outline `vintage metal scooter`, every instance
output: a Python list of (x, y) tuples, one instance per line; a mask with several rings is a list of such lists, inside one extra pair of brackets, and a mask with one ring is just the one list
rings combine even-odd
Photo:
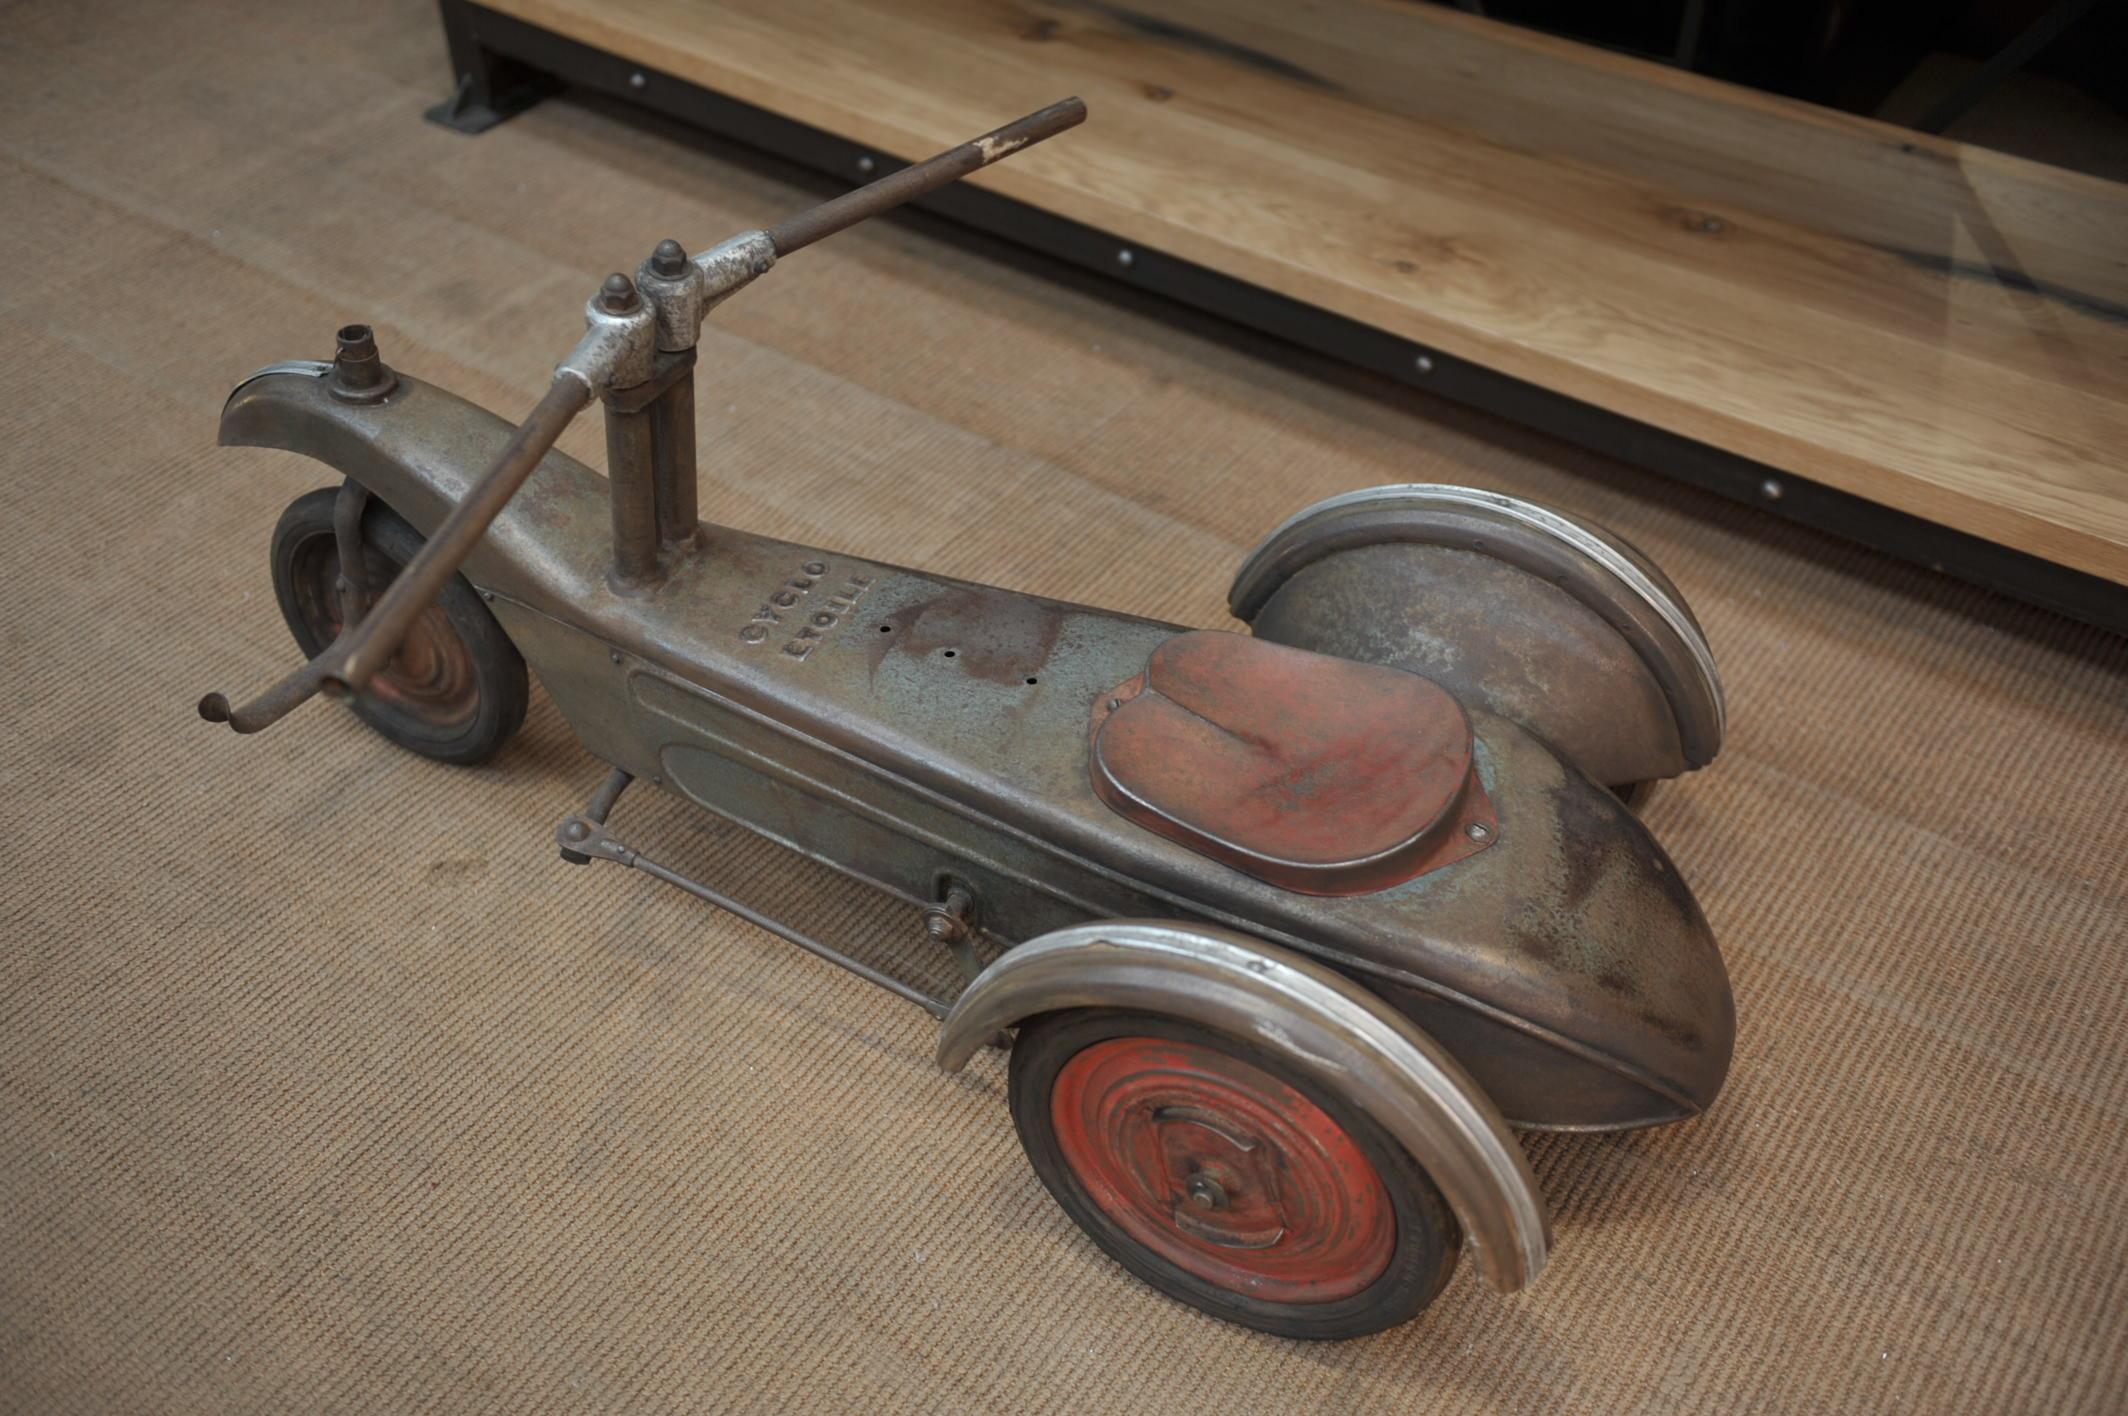
[[(270, 365), (236, 387), (222, 415), (221, 442), (291, 449), (335, 467), (345, 480), (291, 504), (272, 539), (274, 591), (309, 663), (246, 705), (209, 694), (202, 716), (255, 732), (323, 689), (400, 745), (450, 763), (493, 755), (524, 717), (529, 665), (608, 777), (555, 834), (565, 860), (631, 866), (729, 910), (940, 1015), (939, 1062), (954, 1071), (987, 1044), (1010, 1041), (1010, 1109), (1033, 1167), (1069, 1215), (1106, 1251), (1156, 1287), (1221, 1318), (1297, 1337), (1344, 1338), (1408, 1319), (1438, 1294), (1463, 1250), (1502, 1291), (1534, 1280), (1551, 1247), (1545, 1206), (1511, 1128), (1613, 1129), (1680, 1121), (1711, 1103), (1728, 1067), (1734, 1019), (1725, 971), (1700, 909), (1659, 846), (1613, 790), (1699, 766), (1719, 746), (1721, 697), (1703, 638), (1671, 585), (1632, 549), (1588, 525), (1515, 499), (1463, 488), (1400, 486), (1331, 499), (1278, 529), (1242, 568), (1232, 601), (1255, 635), (1193, 630), (937, 576), (698, 522), (692, 372), (707, 311), (804, 245), (1080, 122), (1073, 99), (785, 221), (690, 256), (669, 240), (589, 301), (586, 333), (519, 426), (383, 364), (365, 326), (343, 328), (335, 360)], [(927, 932), (969, 975), (957, 998), (933, 997), (627, 846), (612, 813), (635, 780), (645, 780), (921, 907)], [(594, 398), (605, 405), (607, 477), (552, 449), (557, 435)]]

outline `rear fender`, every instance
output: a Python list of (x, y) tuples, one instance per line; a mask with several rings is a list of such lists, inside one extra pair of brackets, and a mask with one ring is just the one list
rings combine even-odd
[(1351, 980), (1299, 954), (1214, 926), (1150, 921), (1113, 921), (1058, 930), (1013, 948), (986, 969), (962, 995), (943, 1025), (937, 1060), (955, 1072), (1002, 1030), (1043, 1013), (1085, 1007), (1132, 1008), (1179, 1018), (1267, 1047), (1302, 1074), (1372, 1117), (1422, 1165), (1457, 1214), (1474, 1261), (1495, 1289), (1509, 1292), (1529, 1285), (1546, 1262), (1550, 1241), (1546, 1209), (1525, 1157), (1496, 1108), (1453, 1057), (1422, 1031)]

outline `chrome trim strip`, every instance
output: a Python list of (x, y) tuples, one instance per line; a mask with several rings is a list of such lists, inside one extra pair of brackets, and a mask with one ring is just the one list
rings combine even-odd
[(258, 368), (237, 382), (230, 391), (224, 403), (225, 413), (228, 406), (244, 388), (253, 382), (266, 377), (284, 374), (299, 374), (314, 378), (326, 377), (332, 371), (333, 365), (330, 361), (298, 360), (277, 361)]
[(312, 377), (324, 377), (331, 372), (333, 364), (329, 361), (295, 359), (274, 362), (257, 369), (238, 382), (237, 388), (263, 377), (289, 373), (303, 374)]

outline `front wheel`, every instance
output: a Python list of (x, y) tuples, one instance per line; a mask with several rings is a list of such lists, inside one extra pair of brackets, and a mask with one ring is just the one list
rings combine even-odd
[[(352, 701), (355, 713), (386, 738), (416, 753), (445, 763), (474, 764), (492, 757), (523, 723), (530, 686), (524, 661), (471, 584), (458, 574), (419, 618), (385, 669)], [(304, 656), (312, 658), (332, 643), (342, 629), (336, 585), (340, 567), (332, 520), (338, 489), (323, 488), (298, 498), (287, 507), (275, 529), (271, 547), (272, 582), (281, 611)], [(362, 516), (366, 583), (373, 601), (425, 543), (418, 530), (373, 498)]]
[(1023, 1028), (1011, 1052), (1008, 1095), (1018, 1135), (1038, 1175), (1070, 1217), (1113, 1258), (1159, 1290), (1218, 1318), (1288, 1337), (1334, 1339), (1362, 1336), (1406, 1321), (1430, 1303), (1446, 1283), (1460, 1254), (1461, 1231), (1441, 1194), (1411, 1157), (1368, 1117), (1293, 1073), (1274, 1053), (1179, 1020), (1139, 1012), (1087, 1009), (1049, 1015)]

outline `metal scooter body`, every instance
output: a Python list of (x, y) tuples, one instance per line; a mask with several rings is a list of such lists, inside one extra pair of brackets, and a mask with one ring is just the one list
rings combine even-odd
[[(1416, 874), (1345, 887), (1248, 867), (1127, 815), (1101, 777), (1103, 719), (1148, 689), (1163, 653), (1268, 666), (1303, 696), (1345, 662), (1058, 602), (698, 522), (694, 513), (691, 346), (705, 308), (774, 262), (775, 241), (753, 232), (678, 268), (666, 242), (623, 300), (609, 281), (571, 362), (607, 408), (609, 478), (550, 448), (486, 410), (382, 365), (364, 334), (349, 330), (338, 361), (270, 366), (237, 387), (223, 412), (221, 442), (286, 449), (327, 463), (348, 479), (334, 533), (346, 551), (372, 498), (453, 558), (441, 574), (417, 564), (366, 607), (341, 576), (341, 636), (281, 687), (239, 710), (214, 697), (201, 711), (255, 731), (321, 685), (359, 693), (393, 658), (362, 641), (408, 581), (463, 576), (594, 756), (614, 770), (596, 798), (556, 829), (565, 859), (633, 865), (742, 913), (945, 1017), (940, 1056), (952, 1068), (1007, 1028), (1145, 1015), (1241, 1041), (1336, 1119), (1348, 1108), (1418, 1161), (1490, 1281), (1510, 1290), (1534, 1278), (1550, 1246), (1541, 1200), (1506, 1127), (1612, 1129), (1683, 1120), (1710, 1104), (1726, 1073), (1734, 1024), (1727, 979), (1705, 919), (1660, 847), (1623, 804), (1516, 720), (1459, 694), (1469, 775)], [(1258, 1250), (1367, 1255), (1416, 1210), (1315, 1233), (1294, 1216), (1342, 1203), (1248, 1169), (1266, 1151), (1235, 1116), (1207, 1122), (1203, 1106), (1145, 1102), (1135, 1122), (1176, 1172), (1131, 1171), (1154, 1191), (1152, 1221), (1115, 1200), (1119, 1237), (1088, 1231), (1141, 1276), (1224, 1317), (1318, 1337), (1367, 1330), (1387, 1277), (1348, 1293), (1327, 1259), (1294, 1278)], [(630, 781), (649, 782), (917, 905), (974, 977), (958, 999), (933, 998), (760, 916), (630, 849), (612, 809)], [(1172, 1186), (1179, 1236), (1152, 1235), (1150, 1260), (1118, 1248), (1159, 1216)], [(1043, 1175), (1080, 1222), (1107, 1191), (1069, 1197)], [(1305, 805), (1334, 824), (1338, 802)]]

